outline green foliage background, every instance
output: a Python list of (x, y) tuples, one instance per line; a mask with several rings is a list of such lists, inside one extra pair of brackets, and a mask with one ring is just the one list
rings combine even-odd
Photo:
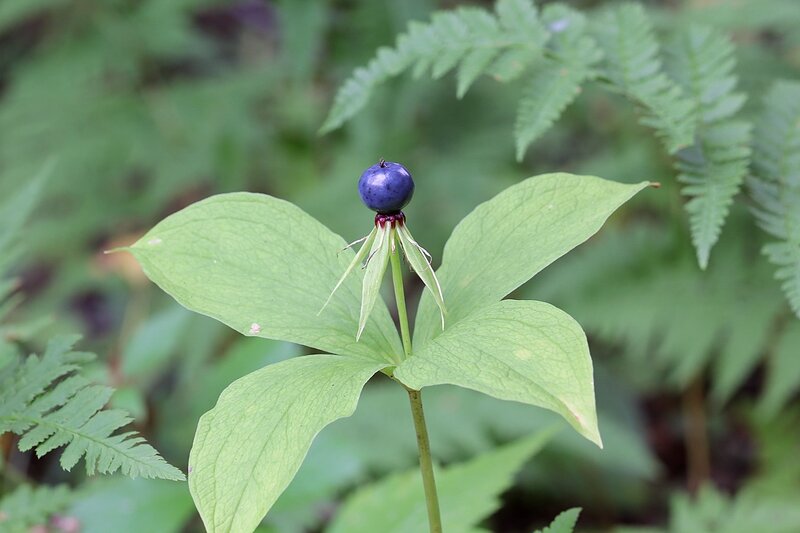
[[(306, 353), (298, 346), (242, 337), (213, 321), (184, 311), (147, 282), (131, 258), (102, 255), (103, 250), (132, 243), (166, 214), (214, 193), (241, 190), (266, 192), (294, 202), (350, 241), (368, 230), (372, 216), (359, 202), (354, 183), (362, 170), (380, 157), (405, 163), (417, 179), (415, 198), (406, 213), (418, 239), (437, 259), (454, 225), (477, 204), (528, 175), (557, 171), (592, 174), (623, 182), (660, 181), (661, 190), (635, 198), (596, 237), (518, 290), (520, 295), (554, 303), (575, 317), (587, 331), (594, 360), (603, 451), (566, 431), (557, 434), (521, 473), (485, 529), (532, 532), (569, 507), (582, 507), (578, 529), (650, 528), (669, 531), (750, 531), (765, 524), (785, 532), (799, 530), (800, 472), (795, 457), (800, 440), (797, 399), (800, 382), (800, 324), (796, 315), (800, 200), (775, 193), (775, 183), (800, 166), (799, 107), (790, 83), (773, 86), (775, 79), (800, 80), (800, 13), (795, 0), (766, 0), (643, 2), (625, 12), (616, 36), (637, 43), (657, 37), (662, 48), (636, 62), (663, 61), (667, 78), (655, 86), (614, 88), (615, 77), (582, 84), (612, 70), (572, 41), (585, 70), (542, 93), (531, 88), (552, 81), (545, 70), (516, 78), (509, 71), (492, 72), (505, 83), (467, 73), (437, 81), (398, 74), (372, 91), (370, 102), (341, 129), (319, 136), (339, 86), (381, 46), (392, 46), (411, 20), (426, 24), (432, 12), (462, 4), (429, 0), (225, 2), (214, 0), (4, 0), (0, 5), (0, 199), (0, 296), (0, 370), (19, 354), (40, 353), (55, 334), (82, 332), (80, 348), (99, 354), (84, 372), (97, 383), (116, 387), (110, 406), (131, 412), (135, 426), (169, 461), (184, 470), (197, 420), (231, 381), (266, 364)], [(681, 190), (700, 174), (688, 152), (675, 153), (670, 140), (653, 134), (665, 118), (637, 111), (664, 97), (666, 82), (696, 87), (679, 75), (693, 58), (670, 36), (690, 23), (714, 28), (730, 38), (735, 66), (700, 55), (699, 72), (738, 76), (737, 91), (749, 95), (735, 119), (753, 123), (753, 172), (743, 173), (725, 153), (717, 160), (738, 184), (724, 224), (697, 229), (698, 190)], [(354, 417), (336, 423), (317, 440), (298, 476), (264, 521), (264, 531), (316, 531), (331, 523), (349, 496), (416, 461), (412, 427), (403, 396), (378, 378), (369, 383)], [(185, 484), (117, 477), (85, 478), (82, 469), (62, 472), (57, 458), (18, 452), (16, 437), (0, 435), (0, 517), (24, 506), (35, 525), (59, 516), (76, 519), (88, 531), (197, 531), (201, 528)], [(433, 388), (426, 399), (434, 455), (449, 466), (551, 426), (555, 418), (538, 410), (489, 399), (467, 391)], [(611, 2), (567, 2), (609, 31), (615, 28), (602, 12)], [(562, 114), (520, 120), (520, 110), (563, 105), (578, 85), (584, 89)], [(773, 262), (782, 266), (785, 294), (761, 248)], [(795, 220), (793, 235), (775, 226), (778, 220)], [(724, 115), (694, 118), (713, 128)], [(776, 170), (776, 147), (791, 155)]]

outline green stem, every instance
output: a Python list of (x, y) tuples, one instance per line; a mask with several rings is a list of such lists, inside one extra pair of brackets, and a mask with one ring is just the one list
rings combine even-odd
[[(442, 529), (437, 490), (434, 475), (432, 458), (421, 396), (421, 391), (411, 389), (406, 387), (409, 397), (414, 425), (416, 433), (420, 459), (420, 466), (427, 508), (430, 533), (442, 533)], [(399, 251), (399, 242), (391, 253), (392, 275), (403, 346), (406, 358), (411, 356), (412, 348), (405, 299)]]
[(422, 475), (424, 491), (426, 500), (430, 533), (442, 533), (442, 528), (437, 490), (435, 481), (429, 440), (425, 420), (420, 390), (407, 389), (411, 405), (412, 414), (415, 427), (420, 458), (420, 468)]

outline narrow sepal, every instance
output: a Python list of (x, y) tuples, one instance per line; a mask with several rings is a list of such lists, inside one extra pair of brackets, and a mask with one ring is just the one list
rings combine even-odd
[(356, 241), (348, 247), (363, 240), (364, 243), (356, 254), (351, 262), (331, 292), (329, 296), (317, 314), (321, 314), (323, 310), (327, 307), (333, 296), (345, 280), (351, 273), (354, 269), (356, 265), (363, 261), (367, 253), (371, 248), (377, 232), (377, 226), (363, 239)]
[(376, 227), (375, 232), (377, 236), (373, 240), (367, 260), (366, 270), (363, 281), (361, 306), (359, 324), (356, 339), (358, 341), (366, 325), (367, 320), (379, 294), (380, 288), (388, 263), (392, 238), (391, 234), (393, 230), (390, 225)]
[(446, 310), (441, 287), (429, 260), (430, 255), (413, 238), (410, 232), (406, 226), (402, 225), (396, 229), (405, 255), (410, 266), (423, 282), (430, 291), (440, 311), (442, 329), (444, 330)]

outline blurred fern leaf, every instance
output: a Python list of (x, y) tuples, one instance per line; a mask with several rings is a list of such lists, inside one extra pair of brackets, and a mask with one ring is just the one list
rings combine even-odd
[(759, 407), (765, 417), (775, 417), (784, 405), (788, 404), (792, 397), (800, 388), (800, 359), (797, 352), (800, 347), (800, 323), (794, 321), (789, 324), (776, 341), (769, 361), (765, 391), (760, 400)]
[(92, 359), (94, 355), (70, 350), (76, 337), (63, 337), (51, 340), (42, 358), (32, 355), (23, 361), (18, 360), (0, 369), (0, 433), (10, 432), (20, 435), (19, 448), (23, 451), (35, 449), (38, 457), (66, 444), (60, 461), (63, 468), (68, 471), (85, 455), (87, 474), (121, 472), (132, 477), (161, 478), (175, 480), (185, 480), (183, 473), (169, 464), (135, 432), (113, 433), (118, 429), (128, 424), (131, 420), (124, 411), (116, 410), (102, 410), (113, 392), (110, 388), (92, 384), (79, 373), (80, 365)]
[(33, 526), (43, 526), (53, 514), (63, 510), (71, 501), (73, 496), (67, 485), (34, 487), (23, 484), (18, 487), (12, 492), (0, 499), (0, 530), (7, 533), (29, 533), (35, 530)]
[(428, 23), (411, 22), (405, 33), (398, 36), (395, 46), (380, 48), (373, 59), (364, 67), (357, 68), (350, 79), (346, 81), (337, 94), (330, 112), (320, 131), (326, 133), (339, 127), (364, 107), (377, 85), (410, 69), (416, 77), (430, 71), (433, 78), (439, 78), (457, 67), (458, 97), (463, 96), (474, 81), (482, 74), (487, 73), (502, 81), (508, 81), (519, 76), (530, 63), (539, 58), (548, 35), (533, 4), (527, 0), (501, 0), (497, 3), (495, 15), (479, 8), (461, 8), (451, 11), (435, 12)]
[(672, 82), (662, 70), (659, 48), (651, 22), (640, 4), (624, 4), (604, 13), (593, 27), (605, 57), (604, 74), (612, 89), (632, 100), (640, 107), (643, 115), (641, 123), (654, 129), (663, 140), (668, 152), (673, 153), (693, 143), (695, 123), (691, 101), (685, 98), (679, 86)]
[(677, 179), (685, 185), (681, 192), (690, 198), (685, 207), (689, 214), (692, 237), (700, 267), (707, 268), (711, 248), (716, 244), (734, 198), (740, 188), (748, 169), (751, 150), (749, 146), (751, 126), (748, 122), (731, 118), (740, 110), (746, 99), (745, 94), (734, 92), (738, 79), (732, 74), (735, 64), (733, 44), (723, 34), (707, 26), (691, 25), (679, 32), (669, 50), (671, 54), (671, 72), (692, 101), (697, 127), (695, 143), (677, 153), (676, 165), (680, 173)]
[(541, 530), (538, 530), (534, 533), (571, 533), (573, 532), (579, 515), (582, 509), (580, 508), (572, 508), (562, 512), (552, 521), (550, 525)]
[(756, 130), (756, 143), (753, 158), (754, 176), (749, 182), (750, 193), (756, 204), (754, 212), (758, 222), (762, 229), (778, 240), (764, 246), (764, 252), (772, 263), (777, 266), (775, 277), (782, 282), (782, 287), (792, 309), (800, 318), (800, 82), (781, 81), (774, 84), (764, 99), (764, 110)]
[[(734, 394), (762, 359), (764, 348), (773, 338), (782, 346), (785, 341), (774, 333), (774, 323), (780, 318), (783, 307), (779, 291), (769, 289), (766, 265), (742, 266), (748, 251), (742, 239), (724, 239), (717, 252), (720, 256), (719, 264), (707, 273), (701, 273), (672, 233), (643, 226), (602, 234), (592, 246), (577, 252), (563, 262), (558, 270), (542, 276), (532, 297), (555, 302), (567, 309), (597, 338), (618, 345), (637, 369), (636, 380), (648, 381), (654, 386), (671, 385), (684, 388), (705, 369), (712, 369), (711, 397), (718, 404), (722, 404)], [(779, 408), (800, 380), (791, 378), (797, 373), (785, 373), (785, 384), (770, 379), (763, 395), (777, 395), (775, 403)], [(778, 385), (785, 391), (779, 394), (770, 390)], [(609, 312), (608, 301), (614, 301), (614, 312)]]
[(746, 487), (738, 492), (734, 497), (729, 497), (711, 486), (707, 485), (700, 489), (694, 499), (683, 493), (676, 494), (671, 503), (670, 532), (679, 533), (691, 531), (704, 531), (722, 533), (735, 533), (758, 530), (765, 523), (770, 523), (769, 532), (774, 533), (794, 533), (800, 528), (800, 509), (796, 504), (798, 494), (786, 491), (782, 494), (762, 494), (750, 487)]
[(560, 4), (550, 4), (543, 12), (543, 20), (553, 36), (548, 46), (551, 57), (546, 57), (535, 70), (520, 100), (515, 124), (516, 152), (517, 161), (521, 161), (528, 146), (553, 125), (567, 107), (580, 93), (582, 84), (598, 75), (592, 67), (602, 58), (594, 39), (583, 34), (586, 23), (583, 15)]

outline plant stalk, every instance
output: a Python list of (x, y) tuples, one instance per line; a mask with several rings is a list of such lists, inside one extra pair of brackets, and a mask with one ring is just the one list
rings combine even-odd
[[(411, 406), (412, 416), (415, 428), (420, 459), (420, 465), (427, 508), (430, 533), (442, 533), (442, 527), (431, 452), (421, 396), (421, 391), (411, 389), (406, 386)], [(410, 357), (412, 349), (403, 284), (399, 249), (399, 245), (395, 244), (390, 256), (392, 275), (403, 347), (406, 358)]]
[(702, 373), (693, 380), (683, 395), (684, 413), (686, 423), (685, 438), (688, 467), (687, 486), (690, 493), (695, 494), (699, 489), (710, 477), (711, 470), (710, 461), (710, 449), (709, 444), (703, 378)]
[(415, 427), (420, 458), (420, 468), (422, 475), (423, 484), (426, 500), (430, 533), (442, 533), (442, 528), (437, 490), (434, 476), (431, 451), (425, 420), (420, 390), (407, 389), (411, 405), (412, 414)]

